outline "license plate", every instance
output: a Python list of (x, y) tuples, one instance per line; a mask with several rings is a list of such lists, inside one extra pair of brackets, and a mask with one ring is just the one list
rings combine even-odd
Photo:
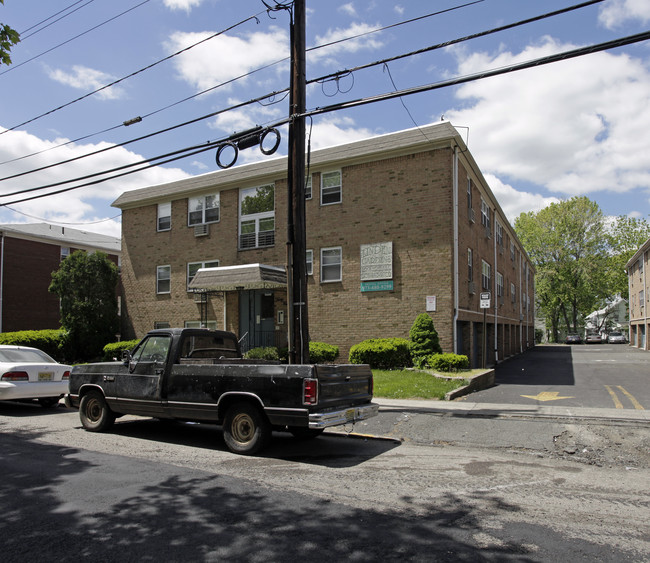
[(355, 409), (348, 409), (345, 414), (345, 416), (346, 420), (350, 421), (354, 420), (355, 416)]
[(41, 381), (51, 381), (53, 376), (53, 372), (39, 372), (38, 375), (38, 380)]

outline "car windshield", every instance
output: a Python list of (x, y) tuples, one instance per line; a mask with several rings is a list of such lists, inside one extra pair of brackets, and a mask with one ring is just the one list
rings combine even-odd
[(610, 336), (621, 336), (621, 332), (612, 332), (611, 331)]
[(12, 363), (56, 363), (56, 361), (42, 351), (35, 349), (2, 349), (0, 352), (0, 361)]

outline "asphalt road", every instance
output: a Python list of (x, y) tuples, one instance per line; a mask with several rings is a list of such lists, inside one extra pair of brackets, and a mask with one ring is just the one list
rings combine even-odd
[(612, 408), (622, 410), (650, 410), (650, 353), (623, 345), (605, 344), (593, 345), (541, 345), (498, 364), (495, 370), (497, 386), (468, 396), (465, 400), (481, 403), (491, 403), (595, 408)]

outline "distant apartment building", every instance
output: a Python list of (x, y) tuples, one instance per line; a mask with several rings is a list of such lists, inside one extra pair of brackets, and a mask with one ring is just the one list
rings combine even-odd
[(648, 265), (650, 258), (650, 239), (648, 239), (631, 258), (626, 265), (626, 270), (628, 274), (629, 292), (629, 335), (630, 345), (646, 350), (650, 349), (647, 336), (650, 319), (648, 312), (648, 300), (650, 296), (648, 289), (650, 282), (648, 275)]
[[(420, 312), (431, 315), (444, 351), (467, 354), (475, 366), (494, 363), (534, 345), (534, 272), (530, 261), (463, 140), (450, 122), (431, 125), (314, 151), (310, 156), (306, 182), (308, 309), (311, 339), (339, 346), (339, 361), (347, 361), (350, 346), (370, 338), (407, 337), (414, 321)], [(124, 337), (139, 337), (154, 327), (207, 325), (237, 332), (247, 347), (266, 345), (287, 346), (286, 242), (287, 236), (287, 159), (277, 158), (123, 193), (112, 205), (122, 210), (122, 252), (123, 316), (132, 331)]]
[(121, 251), (119, 238), (43, 223), (32, 224), (8, 224), (0, 225), (0, 332), (11, 332), (25, 330), (60, 329), (60, 307), (58, 295), (48, 292), (53, 272), (59, 269), (62, 260), (76, 250), (91, 252), (100, 251), (106, 253), (112, 261), (119, 265)]

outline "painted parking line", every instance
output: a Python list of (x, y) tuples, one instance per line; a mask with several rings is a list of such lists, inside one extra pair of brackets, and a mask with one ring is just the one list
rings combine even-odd
[[(645, 410), (643, 406), (636, 400), (636, 398), (620, 385), (616, 385), (617, 389), (619, 389), (622, 394), (629, 400), (636, 410)], [(614, 403), (616, 409), (623, 409), (625, 408), (622, 403), (619, 399), (614, 389), (608, 385), (604, 385), (610, 395)]]

